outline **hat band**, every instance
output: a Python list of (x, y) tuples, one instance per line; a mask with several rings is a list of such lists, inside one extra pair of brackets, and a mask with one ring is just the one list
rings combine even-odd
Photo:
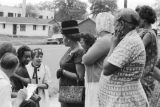
[(62, 28), (62, 30), (74, 29), (78, 29), (78, 27), (74, 26), (75, 27), (70, 27)]
[(77, 28), (74, 28), (70, 29), (64, 29), (66, 30), (62, 29), (62, 34), (75, 34), (79, 33), (79, 29)]

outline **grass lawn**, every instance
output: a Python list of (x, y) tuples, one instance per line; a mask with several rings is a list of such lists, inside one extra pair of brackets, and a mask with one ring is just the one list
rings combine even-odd
[(24, 45), (22, 44), (31, 45), (42, 45), (46, 44), (45, 41), (46, 43), (46, 38), (48, 37), (35, 37), (21, 36), (17, 36), (15, 37), (14, 35), (14, 37), (6, 35), (0, 35), (0, 43), (7, 42), (9, 42), (15, 45)]

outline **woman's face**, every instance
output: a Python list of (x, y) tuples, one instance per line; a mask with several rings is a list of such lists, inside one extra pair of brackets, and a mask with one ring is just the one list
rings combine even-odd
[(81, 46), (85, 49), (87, 49), (87, 45), (85, 43), (84, 38), (81, 38), (80, 41)]
[(63, 36), (63, 42), (65, 46), (69, 46), (70, 44), (70, 39), (68, 39), (64, 34)]
[(143, 28), (145, 26), (145, 22), (143, 18), (142, 20), (140, 17), (139, 28)]
[(25, 66), (26, 65), (30, 62), (31, 58), (31, 51), (25, 51), (23, 56), (21, 60), (21, 64), (22, 62)]
[(34, 59), (33, 57), (33, 61), (34, 65), (38, 66), (41, 65), (43, 56), (42, 54), (37, 55), (39, 54), (35, 54)]

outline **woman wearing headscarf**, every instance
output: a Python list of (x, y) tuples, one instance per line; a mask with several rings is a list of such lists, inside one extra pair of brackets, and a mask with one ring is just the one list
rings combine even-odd
[(29, 76), (31, 80), (32, 85), (33, 84), (37, 84), (37, 88), (35, 92), (35, 93), (39, 95), (41, 99), (38, 103), (37, 101), (37, 107), (47, 107), (45, 106), (49, 107), (49, 98), (48, 91), (47, 89), (49, 88), (50, 78), (50, 72), (48, 66), (46, 66), (46, 65), (42, 63), (43, 56), (43, 52), (41, 48), (37, 48), (33, 50), (32, 51), (32, 56), (31, 54), (32, 60), (27, 66), (26, 64), (26, 66)]
[(97, 35), (97, 39), (93, 45), (92, 46), (83, 57), (83, 59), (82, 60), (85, 65), (86, 70), (85, 79), (86, 84), (85, 85), (86, 89), (85, 106), (86, 107), (98, 107), (98, 99), (97, 95), (99, 79), (101, 74), (103, 63), (104, 58), (106, 57), (110, 49), (111, 44), (111, 40), (112, 34), (114, 31), (114, 16), (109, 12), (101, 12), (103, 13), (99, 13), (96, 18), (96, 23)]
[[(81, 46), (79, 42), (80, 40), (80, 36), (79, 32), (78, 25), (77, 21), (73, 20), (69, 20), (67, 21), (63, 21), (61, 27), (62, 25), (63, 42), (66, 47), (70, 47), (69, 48), (61, 59), (60, 62), (60, 68), (57, 72), (57, 76), (58, 80), (60, 77), (60, 81), (59, 83), (61, 89), (61, 86), (84, 86), (84, 77), (85, 69), (83, 64), (82, 63), (82, 57), (85, 51)], [(66, 102), (62, 101), (64, 102), (59, 102), (61, 103), (61, 107), (84, 107), (84, 103), (80, 104), (73, 101), (74, 102)]]
[[(157, 61), (158, 57), (158, 43), (156, 35), (156, 33), (152, 28), (152, 24), (154, 24), (157, 19), (156, 14), (156, 13), (152, 7), (144, 5), (145, 6), (140, 6), (136, 8), (136, 10), (140, 17), (140, 20), (139, 29), (141, 29), (139, 33), (142, 39), (145, 46), (146, 52), (146, 63), (145, 68), (141, 81), (144, 89), (146, 93), (148, 99), (151, 104), (152, 102), (151, 106), (156, 107), (157, 99), (159, 98), (155, 98), (156, 96), (158, 97), (160, 93), (158, 91), (160, 90), (155, 90), (154, 92), (155, 84), (154, 82), (156, 82), (155, 79), (158, 80), (160, 79), (159, 75), (160, 71), (156, 66)], [(159, 85), (157, 81), (157, 86)], [(152, 103), (154, 102), (155, 104)]]
[(112, 37), (112, 44), (111, 49), (108, 56), (105, 59), (103, 65), (103, 69), (102, 74), (100, 80), (99, 90), (98, 93), (99, 103), (99, 107), (148, 107), (148, 101), (140, 81), (144, 68), (145, 64), (146, 53), (145, 52), (145, 48), (141, 39), (136, 30), (135, 30), (139, 23), (139, 16), (136, 12), (131, 9), (126, 8), (119, 11), (116, 17), (115, 22), (115, 35), (113, 39)]

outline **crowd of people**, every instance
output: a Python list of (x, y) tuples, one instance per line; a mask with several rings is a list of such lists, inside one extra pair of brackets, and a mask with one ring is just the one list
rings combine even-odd
[[(1, 98), (0, 96), (1, 107), (44, 107), (49, 106), (49, 94), (48, 89), (51, 78), (50, 77), (50, 71), (48, 67), (42, 63), (43, 56), (43, 52), (41, 48), (36, 48), (32, 50), (31, 48), (26, 45), (21, 46), (16, 50), (16, 49), (12, 44), (8, 43), (2, 43), (0, 46), (0, 60), (1, 58), (0, 65), (0, 92)], [(31, 97), (27, 100), (28, 90), (26, 88), (28, 84), (36, 84), (37, 89), (35, 91)]]
[[(126, 8), (117, 11), (114, 15), (109, 11), (103, 11), (96, 16), (96, 28), (97, 34), (93, 35), (88, 33), (83, 33), (79, 32), (78, 23), (75, 19), (61, 22), (61, 32), (63, 35), (63, 43), (68, 49), (61, 58), (59, 64), (59, 68), (56, 75), (59, 80), (59, 100), (61, 107), (160, 107), (160, 89), (159, 85), (160, 77), (160, 63), (158, 55), (158, 43), (156, 30), (151, 27), (157, 20), (156, 14), (153, 8), (145, 5), (143, 6), (139, 6), (134, 10)], [(50, 71), (47, 65), (43, 64), (43, 50), (40, 48), (31, 49), (28, 45), (21, 46), (16, 50), (12, 44), (8, 43), (4, 43), (0, 45), (0, 97), (1, 107), (46, 107), (50, 103), (48, 89), (50, 86)], [(37, 88), (29, 100), (26, 100), (27, 96), (27, 92), (26, 88), (28, 84), (36, 84)]]
[[(66, 21), (62, 22), (62, 33), (64, 36), (64, 45), (69, 48), (60, 61), (60, 69), (57, 70), (57, 78), (60, 79), (59, 90), (60, 91), (59, 100), (61, 104), (61, 107), (159, 107), (160, 105), (159, 98), (160, 100), (160, 89), (159, 85), (160, 75), (158, 51), (158, 45), (157, 34), (156, 30), (152, 28), (152, 24), (153, 24), (157, 21), (156, 13), (152, 7), (144, 5), (145, 6), (139, 6), (134, 10), (127, 8), (119, 10), (114, 15), (109, 11), (102, 12), (97, 15), (95, 20), (96, 24), (97, 35), (87, 34), (83, 34), (79, 31), (77, 21), (73, 20)], [(76, 87), (81, 86), (85, 86), (85, 94), (79, 94), (83, 92), (78, 92), (73, 90), (72, 86)], [(84, 96), (85, 100), (73, 100), (72, 97), (75, 99), (79, 98), (80, 95)], [(81, 84), (76, 85), (79, 80)], [(66, 86), (66, 90), (61, 90)], [(62, 101), (61, 97), (64, 97)], [(69, 95), (64, 93), (69, 93)], [(80, 88), (76, 90), (80, 90)], [(73, 92), (67, 91), (69, 90)]]

